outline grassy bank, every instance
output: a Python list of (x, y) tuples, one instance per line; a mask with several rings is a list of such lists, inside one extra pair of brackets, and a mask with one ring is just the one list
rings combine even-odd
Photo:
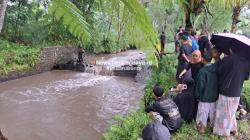
[(28, 70), (34, 66), (38, 61), (39, 63), (40, 53), (40, 49), (35, 47), (31, 47), (18, 44), (12, 43), (9, 42), (4, 40), (0, 40), (0, 75), (5, 75), (11, 72), (16, 71), (23, 71)]
[[(111, 126), (103, 136), (103, 140), (137, 140), (141, 135), (141, 131), (144, 126), (150, 122), (148, 115), (144, 111), (144, 106), (153, 103), (152, 89), (155, 84), (159, 83), (164, 86), (166, 93), (168, 92), (169, 88), (175, 84), (175, 74), (177, 63), (177, 57), (174, 55), (170, 55), (163, 58), (160, 62), (161, 63), (159, 68), (154, 68), (153, 71), (152, 78), (148, 82), (145, 88), (144, 98), (141, 101), (141, 108), (135, 112), (130, 113), (124, 117), (120, 116), (116, 119), (117, 123)], [(194, 122), (190, 124), (184, 124), (179, 131), (172, 136), (172, 140), (220, 140), (221, 138), (212, 134), (211, 127), (207, 129), (205, 134), (201, 135), (196, 131)], [(249, 122), (245, 121), (239, 122), (239, 127), (240, 137), (236, 139), (250, 139), (250, 134), (249, 136), (250, 129)], [(244, 95), (248, 96), (247, 100), (249, 101), (250, 92), (250, 82), (248, 81), (245, 85), (244, 91)]]

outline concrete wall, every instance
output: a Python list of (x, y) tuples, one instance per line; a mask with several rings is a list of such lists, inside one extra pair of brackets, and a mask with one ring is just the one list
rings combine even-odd
[(71, 60), (77, 57), (77, 48), (73, 47), (69, 47), (65, 46), (66, 47), (58, 46), (53, 46), (51, 47), (43, 48), (43, 50), (41, 52), (41, 57), (40, 61), (36, 66), (35, 64), (34, 68), (28, 71), (14, 72), (11, 73), (7, 75), (0, 75), (0, 82), (2, 82), (10, 80), (17, 79), (21, 77), (24, 77), (40, 73), (51, 70), (55, 64), (64, 63), (66, 63)]
[(77, 56), (77, 48), (73, 47), (67, 47), (55, 46), (57, 47), (52, 47), (44, 48), (42, 51), (41, 59), (41, 63), (36, 66), (36, 69), (42, 71), (47, 71), (52, 69), (54, 65), (61, 63), (66, 63), (71, 60), (76, 58)]

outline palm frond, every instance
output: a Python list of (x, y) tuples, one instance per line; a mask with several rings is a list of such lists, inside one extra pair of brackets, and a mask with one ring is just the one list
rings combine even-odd
[(49, 13), (54, 15), (58, 20), (61, 19), (62, 19), (63, 23), (67, 29), (71, 32), (71, 34), (78, 38), (79, 40), (83, 41), (87, 41), (91, 38), (91, 34), (89, 28), (89, 24), (88, 24), (83, 16), (82, 12), (71, 2), (68, 0), (53, 0), (50, 6), (49, 7)]

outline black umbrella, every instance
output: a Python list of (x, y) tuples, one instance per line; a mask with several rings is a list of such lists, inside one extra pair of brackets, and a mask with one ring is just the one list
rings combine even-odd
[(242, 56), (247, 58), (250, 62), (250, 39), (244, 36), (240, 35), (238, 35), (230, 33), (221, 33), (217, 34), (214, 34), (211, 39), (211, 43), (213, 44), (223, 52), (226, 54), (230, 54), (230, 49), (234, 50), (232, 51)]
[(171, 140), (171, 136), (167, 127), (166, 127), (162, 124), (159, 122), (154, 122), (152, 123), (151, 123), (144, 127), (143, 132), (142, 130), (142, 134), (143, 140)]

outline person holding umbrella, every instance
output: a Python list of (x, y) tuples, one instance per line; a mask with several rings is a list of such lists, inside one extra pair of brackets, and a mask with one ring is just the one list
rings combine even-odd
[(215, 120), (213, 132), (218, 135), (223, 136), (228, 140), (231, 140), (230, 133), (237, 135), (237, 130), (236, 113), (239, 103), (242, 89), (244, 81), (249, 78), (250, 66), (250, 40), (244, 36), (228, 33), (220, 33), (212, 36), (211, 43), (213, 44), (220, 50), (225, 54), (226, 54), (224, 58), (218, 62), (218, 68), (217, 72), (218, 74), (219, 92), (219, 96), (217, 102)]
[(219, 89), (220, 94), (218, 99), (217, 104), (214, 127), (213, 132), (218, 135), (226, 137), (226, 140), (230, 140), (230, 134), (231, 132), (236, 135), (237, 133), (237, 127), (236, 116), (235, 116), (239, 103), (244, 80), (247, 80), (249, 76), (250, 66), (249, 62), (243, 57), (237, 54), (232, 54), (230, 55), (219, 62), (218, 67)]

